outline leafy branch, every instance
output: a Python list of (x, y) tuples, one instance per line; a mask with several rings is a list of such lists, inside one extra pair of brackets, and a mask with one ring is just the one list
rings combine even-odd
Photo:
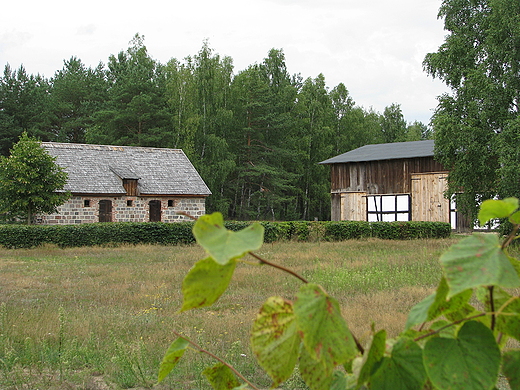
[[(520, 350), (500, 350), (508, 337), (520, 341), (520, 297), (509, 295), (507, 289), (520, 287), (520, 262), (505, 252), (516, 237), (520, 223), (518, 199), (484, 201), (478, 217), (482, 225), (495, 218), (508, 218), (515, 228), (501, 244), (497, 235), (477, 234), (462, 239), (440, 257), (443, 275), (435, 292), (415, 305), (410, 311), (404, 333), (389, 341), (384, 330), (374, 332), (367, 346), (363, 347), (351, 332), (342, 316), (338, 302), (321, 287), (288, 268), (273, 263), (254, 253), (263, 244), (263, 228), (258, 222), (236, 233), (225, 229), (222, 216), (217, 213), (199, 218), (192, 229), (197, 241), (206, 250), (208, 257), (197, 262), (183, 280), (183, 311), (209, 306), (219, 299), (229, 285), (237, 262), (248, 254), (258, 261), (294, 276), (302, 282), (294, 302), (278, 297), (269, 297), (260, 309), (251, 331), (251, 348), (258, 362), (272, 380), (272, 388), (277, 387), (291, 376), (297, 364), (302, 377), (311, 390), (398, 389), (449, 388), (458, 390), (491, 388), (495, 386), (500, 370), (508, 379), (513, 390), (520, 382)], [(215, 390), (243, 389), (236, 377), (254, 389), (258, 389), (231, 366), (212, 353), (174, 332), (177, 337), (165, 355), (159, 371), (159, 382), (172, 370), (189, 345), (215, 359), (219, 363), (203, 372)], [(489, 309), (481, 313), (469, 303), (475, 291), (478, 299)], [(423, 325), (433, 321), (432, 329), (423, 329)], [(492, 317), (488, 322), (480, 320), (486, 316)]]
[(190, 345), (194, 347), (197, 352), (206, 354), (220, 363), (227, 367), (237, 376), (246, 383), (254, 390), (261, 390), (257, 387), (246, 378), (237, 370), (230, 364), (211, 352), (201, 347), (197, 344), (188, 338), (175, 331), (172, 331), (173, 334), (189, 343)]

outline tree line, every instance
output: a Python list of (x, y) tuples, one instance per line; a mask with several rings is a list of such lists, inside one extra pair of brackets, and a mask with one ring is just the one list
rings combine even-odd
[(136, 33), (126, 50), (110, 56), (106, 65), (101, 63), (95, 68), (85, 66), (79, 58), (72, 57), (49, 79), (39, 75), (27, 74), (23, 66), (15, 70), (6, 65), (0, 81), (0, 153), (6, 156), (23, 132), (46, 141), (177, 148), (183, 149), (212, 191), (207, 203), (207, 211), (220, 211), (228, 218), (240, 220), (309, 220), (330, 218), (329, 177), (328, 167), (316, 164), (330, 157), (367, 144), (417, 140), (430, 138), (430, 129), (421, 122), (406, 123), (399, 104), (393, 102), (382, 114), (356, 105), (345, 85), (341, 83), (329, 90), (323, 74), (305, 80), (298, 74), (291, 74), (287, 71), (283, 50), (271, 49), (264, 60), (234, 74), (232, 58), (219, 56), (205, 41), (197, 54), (180, 60), (174, 59), (162, 64), (151, 57), (144, 43), (144, 37)]

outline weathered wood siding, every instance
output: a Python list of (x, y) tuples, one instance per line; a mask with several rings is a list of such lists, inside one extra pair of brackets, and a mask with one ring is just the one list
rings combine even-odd
[(331, 164), (331, 192), (365, 192), (368, 194), (388, 194), (411, 193), (411, 175), (417, 173), (437, 172), (444, 171), (443, 167), (431, 157), (421, 157), (423, 158), (407, 159), (385, 160), (354, 163), (336, 164)]
[(447, 173), (424, 173), (422, 174), (415, 174), (411, 175), (412, 191), (412, 220), (417, 221), (446, 222), (450, 222), (450, 202), (443, 195), (447, 188)]
[(365, 220), (367, 212), (366, 209), (366, 192), (346, 192), (338, 194), (332, 194), (331, 220), (335, 221), (348, 220)]

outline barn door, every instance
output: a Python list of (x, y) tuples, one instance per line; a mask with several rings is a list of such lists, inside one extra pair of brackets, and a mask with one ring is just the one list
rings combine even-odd
[(450, 222), (450, 203), (448, 199), (444, 198), (444, 193), (447, 188), (447, 173), (428, 173), (426, 174), (413, 174), (411, 178), (412, 182), (411, 188), (412, 190), (411, 196), (412, 200), (412, 221)]
[(161, 220), (161, 201), (157, 200), (151, 200), (149, 203), (149, 221), (152, 222), (160, 222)]
[(100, 200), (99, 203), (99, 222), (111, 222), (112, 220), (112, 204), (111, 200)]
[(341, 201), (340, 205), (341, 209), (341, 220), (365, 221), (367, 217), (366, 212), (366, 192), (346, 192), (341, 194)]

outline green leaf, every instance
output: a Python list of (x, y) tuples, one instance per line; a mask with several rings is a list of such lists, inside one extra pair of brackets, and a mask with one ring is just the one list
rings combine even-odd
[(509, 217), (509, 221), (513, 224), (520, 224), (520, 211), (518, 211), (514, 213)]
[(456, 339), (436, 337), (428, 340), (424, 348), (424, 365), (431, 381), (436, 388), (458, 390), (481, 389), (491, 389), (496, 383), (499, 371), (501, 357), (499, 348), (495, 341), (492, 331), (480, 322), (471, 321), (464, 324), (460, 330)]
[(221, 363), (219, 363), (214, 366), (205, 369), (202, 373), (206, 378), (215, 390), (232, 390), (240, 386), (240, 384), (236, 377), (229, 367)]
[(332, 368), (347, 361), (356, 356), (357, 352), (355, 341), (349, 330), (345, 321), (341, 315), (339, 305), (335, 299), (326, 294), (319, 285), (309, 283), (301, 286), (294, 306), (294, 310), (298, 323), (299, 334), (303, 341), (304, 346), (310, 355), (312, 359), (324, 361), (326, 365)]
[(158, 383), (160, 383), (172, 370), (177, 364), (180, 359), (183, 355), (188, 345), (188, 341), (182, 338), (177, 338), (170, 346), (162, 360), (159, 370), (158, 377)]
[(416, 325), (421, 324), (428, 321), (429, 316), (428, 314), (431, 306), (435, 303), (436, 293), (432, 293), (414, 306), (409, 312), (405, 328), (407, 330)]
[(414, 306), (411, 310), (408, 317), (405, 330), (418, 324), (433, 320), (442, 315), (448, 315), (463, 309), (471, 297), (472, 295), (472, 290), (466, 290), (448, 299), (447, 298), (450, 290), (445, 278), (443, 277), (440, 282), (435, 293), (430, 295)]
[(183, 305), (180, 311), (185, 311), (194, 308), (209, 306), (215, 302), (224, 292), (228, 287), (236, 266), (236, 261), (232, 260), (225, 265), (217, 264), (210, 256), (197, 262), (184, 278), (182, 286), (183, 300)]
[(520, 390), (520, 350), (511, 350), (504, 353), (503, 358), (503, 367), (502, 369), (504, 374), (508, 380), (511, 390)]
[(257, 222), (240, 231), (236, 232), (231, 231), (225, 228), (223, 218), (221, 213), (216, 212), (212, 214), (199, 217), (193, 228), (193, 233), (197, 241), (209, 254), (218, 263), (223, 265), (232, 259), (240, 258), (250, 251), (256, 250), (260, 248), (263, 242), (264, 227)]
[(299, 370), (302, 377), (311, 390), (329, 390), (332, 383), (334, 367), (328, 364), (323, 360), (317, 360), (311, 357), (306, 348), (302, 346), (300, 351)]
[(372, 337), (370, 346), (365, 352), (362, 361), (362, 367), (359, 373), (358, 380), (358, 384), (364, 384), (369, 380), (370, 376), (374, 370), (374, 367), (383, 359), (385, 351), (386, 345), (386, 330), (381, 330)]
[(498, 236), (494, 234), (484, 234), (475, 234), (462, 240), (458, 243), (454, 245), (445, 253), (441, 256), (440, 260), (445, 272), (445, 276), (450, 289), (449, 298), (465, 290), (481, 286), (495, 285), (507, 288), (511, 288), (520, 286), (520, 278), (506, 255), (500, 246)]
[(329, 390), (343, 390), (347, 389), (348, 383), (348, 379), (345, 373), (341, 371), (334, 371), (331, 383)]
[(297, 362), (300, 339), (297, 333), (297, 326), (293, 310), (292, 304), (280, 297), (270, 297), (263, 305), (253, 325), (251, 333), (251, 347), (260, 365), (272, 379), (273, 383), (272, 387), (276, 387), (290, 377)]
[(487, 200), (483, 202), (480, 208), (478, 216), (479, 222), (481, 226), (486, 225), (484, 224), (493, 219), (505, 218), (510, 216), (514, 212), (518, 209), (519, 205), (518, 199), (514, 198), (507, 198), (503, 200)]
[(503, 305), (508, 304), (503, 309), (500, 315), (497, 316), (496, 321), (496, 326), (498, 331), (503, 333), (520, 341), (520, 297), (513, 297), (505, 291), (501, 289), (495, 289), (493, 295), (495, 311), (497, 311), (502, 308)]
[(391, 357), (384, 357), (380, 365), (370, 379), (370, 389), (375, 390), (386, 390), (395, 389), (410, 390), (421, 389), (427, 378), (423, 363), (423, 352), (417, 343), (410, 339), (406, 338), (401, 338), (393, 345)]

